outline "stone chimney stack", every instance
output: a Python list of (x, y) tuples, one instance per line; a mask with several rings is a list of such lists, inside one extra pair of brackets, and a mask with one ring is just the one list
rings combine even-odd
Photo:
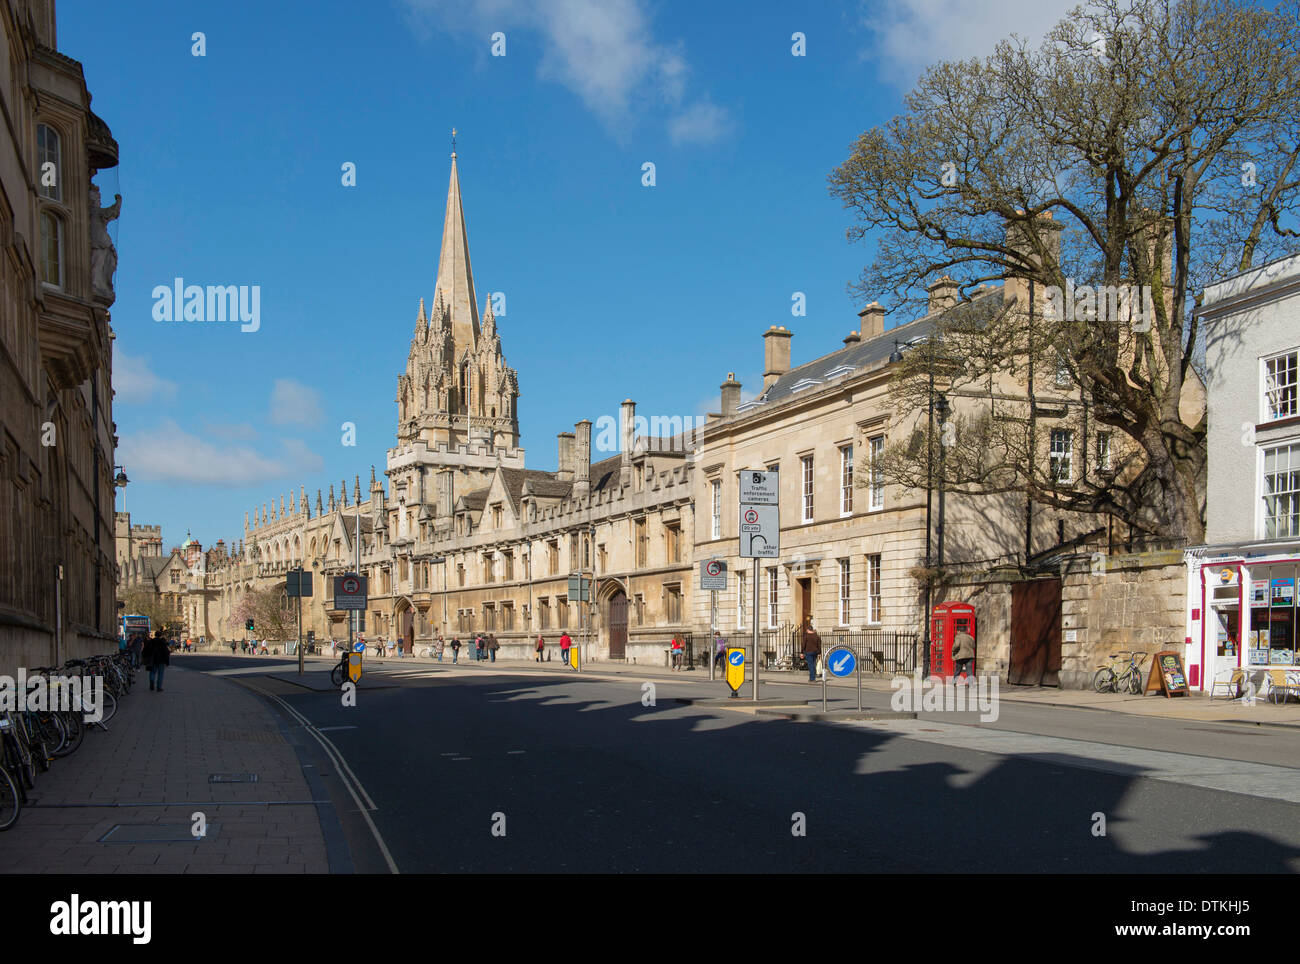
[(764, 340), (765, 367), (764, 374), (764, 391), (789, 370), (791, 353), (790, 344), (792, 333), (783, 326), (770, 326), (763, 336)]
[(735, 379), (735, 372), (729, 372), (726, 380), (721, 386), (721, 413), (724, 418), (734, 414), (740, 402), (742, 384)]
[(845, 347), (849, 347), (858, 344), (862, 341), (862, 337), (860, 333), (856, 331), (851, 331), (843, 340)]
[[(1028, 232), (1028, 225), (1014, 220), (1008, 224), (1006, 230), (1006, 245), (1019, 253), (1034, 264), (1042, 261)], [(1050, 211), (1044, 211), (1038, 216), (1037, 220), (1041, 244), (1052, 259), (1059, 258), (1061, 225), (1055, 221)], [(1019, 302), (1019, 310), (1028, 311), (1029, 283), (1021, 278), (1008, 277), (1004, 282), (1003, 291), (1004, 301), (1014, 300)], [(1034, 310), (1041, 313), (1044, 297), (1043, 291), (1040, 285), (1034, 293), (1038, 303)], [(1018, 211), (1021, 216), (1025, 213)]]
[(926, 287), (929, 293), (928, 314), (934, 314), (943, 311), (957, 304), (959, 300), (959, 286), (955, 280), (946, 275), (937, 279)]
[(562, 481), (574, 481), (574, 433), (557, 433), (558, 464), (557, 471), (557, 480)]
[(586, 500), (590, 495), (591, 439), (592, 421), (584, 419), (575, 424), (575, 453), (574, 457), (575, 477), (572, 493), (573, 499)]
[(883, 334), (884, 330), (885, 309), (876, 301), (866, 306), (858, 313), (861, 320), (860, 327), (861, 340), (865, 341)]

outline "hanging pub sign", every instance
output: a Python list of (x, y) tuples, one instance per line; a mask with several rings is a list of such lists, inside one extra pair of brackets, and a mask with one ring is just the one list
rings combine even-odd
[(1155, 654), (1149, 677), (1143, 695), (1153, 692), (1162, 693), (1167, 697), (1186, 696), (1188, 692), (1186, 676), (1180, 656), (1176, 651), (1162, 651)]

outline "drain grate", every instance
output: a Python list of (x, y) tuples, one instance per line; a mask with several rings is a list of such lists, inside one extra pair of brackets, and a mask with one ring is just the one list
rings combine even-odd
[(254, 783), (258, 782), (258, 775), (255, 773), (215, 773), (209, 775), (208, 783)]
[(145, 825), (123, 824), (113, 825), (97, 842), (119, 844), (152, 843), (193, 843), (215, 837), (220, 826), (218, 822), (210, 822), (206, 824), (204, 837), (195, 837), (192, 824), (153, 824)]
[(265, 730), (234, 730), (222, 729), (217, 732), (217, 740), (229, 741), (252, 742), (270, 744), (281, 744), (285, 742), (279, 731)]

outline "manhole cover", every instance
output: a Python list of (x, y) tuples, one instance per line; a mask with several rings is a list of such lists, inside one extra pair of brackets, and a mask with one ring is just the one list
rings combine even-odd
[(164, 824), (142, 825), (121, 824), (112, 826), (97, 842), (123, 844), (181, 842), (193, 843), (198, 840), (209, 839), (216, 835), (220, 825), (214, 821), (206, 824), (204, 837), (195, 837), (192, 824)]
[(209, 783), (254, 783), (258, 782), (258, 775), (255, 773), (216, 773), (209, 776)]

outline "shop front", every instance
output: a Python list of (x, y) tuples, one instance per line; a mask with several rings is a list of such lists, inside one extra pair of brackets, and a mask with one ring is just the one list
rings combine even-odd
[(1296, 586), (1300, 573), (1300, 558), (1293, 555), (1255, 556), (1221, 554), (1202, 557), (1192, 565), (1193, 591), (1189, 595), (1191, 633), (1186, 658), (1191, 686), (1209, 692), (1215, 679), (1226, 679), (1234, 669), (1243, 668), (1259, 690), (1267, 669), (1289, 668), (1297, 664), (1296, 642), (1297, 602)]

